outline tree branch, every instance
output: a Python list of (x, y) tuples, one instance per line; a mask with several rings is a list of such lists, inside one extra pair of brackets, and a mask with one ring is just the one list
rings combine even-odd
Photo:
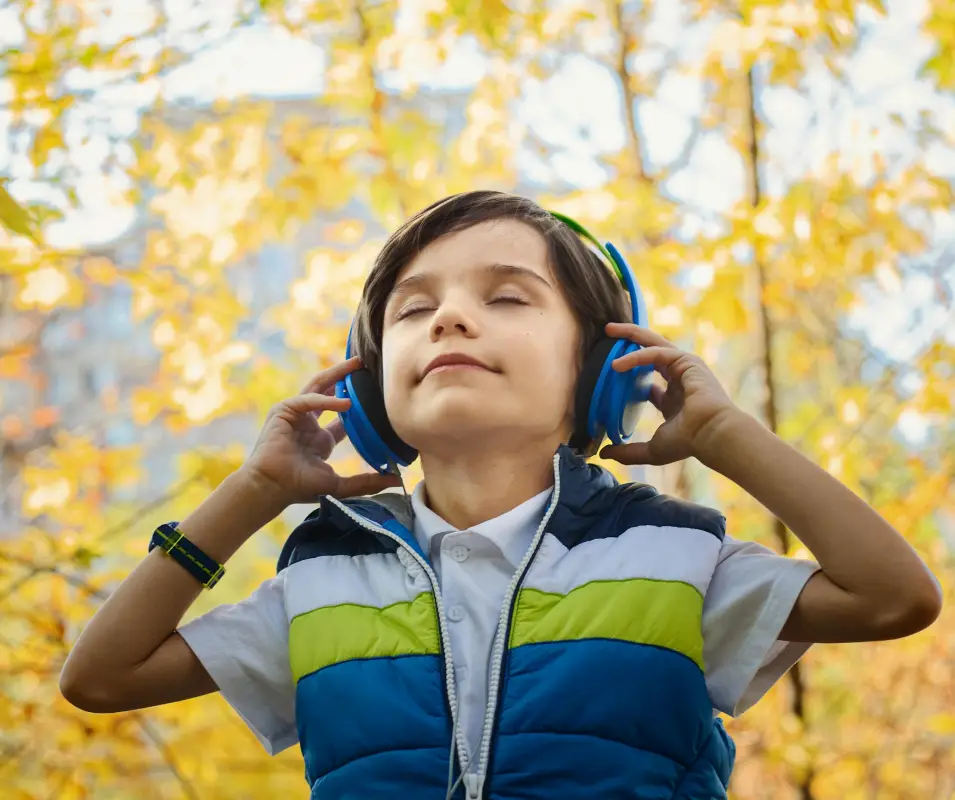
[(616, 54), (615, 69), (622, 88), (624, 114), (628, 143), (634, 165), (635, 177), (642, 182), (649, 182), (644, 163), (635, 108), (636, 98), (631, 87), (631, 77), (627, 60), (634, 39), (626, 30), (623, 9), (623, 0), (616, 0), (613, 5), (614, 17), (618, 35), (618, 49)]
[(166, 766), (179, 783), (185, 796), (190, 800), (200, 800), (200, 795), (190, 781), (180, 770), (171, 749), (151, 722), (143, 715), (139, 713), (133, 713), (135, 717), (146, 735), (158, 750), (164, 761)]

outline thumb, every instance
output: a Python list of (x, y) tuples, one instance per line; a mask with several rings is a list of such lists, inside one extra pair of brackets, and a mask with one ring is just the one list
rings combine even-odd
[(598, 451), (601, 458), (613, 460), (625, 465), (657, 465), (658, 461), (651, 452), (649, 442), (636, 442), (620, 445), (609, 445)]
[(390, 474), (384, 475), (377, 473), (361, 473), (356, 475), (339, 477), (333, 496), (343, 498), (374, 494), (388, 488), (397, 487), (402, 485), (400, 476)]

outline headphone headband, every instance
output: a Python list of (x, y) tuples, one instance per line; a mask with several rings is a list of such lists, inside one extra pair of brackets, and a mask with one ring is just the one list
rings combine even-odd
[(628, 294), (631, 302), (632, 321), (637, 325), (646, 326), (647, 322), (647, 313), (645, 301), (641, 291), (630, 269), (627, 265), (622, 255), (612, 243), (603, 244), (581, 224), (572, 218), (555, 211), (547, 211), (553, 217), (566, 225), (576, 233), (592, 243), (598, 248)]
[[(605, 435), (616, 445), (626, 441), (632, 436), (640, 406), (648, 399), (653, 367), (642, 366), (620, 374), (613, 369), (613, 361), (640, 347), (628, 340), (602, 336), (586, 358), (578, 380), (575, 397), (575, 429), (570, 440), (571, 447), (586, 455), (593, 455)], [(356, 450), (368, 464), (382, 474), (410, 463), (417, 457), (417, 451), (401, 440), (390, 423), (380, 387), (370, 371), (363, 368), (347, 375), (336, 384), (336, 396), (350, 399), (353, 403), (348, 410), (339, 413), (346, 434)], [(646, 306), (638, 284), (622, 255), (610, 242), (603, 244), (581, 224), (562, 214), (550, 211), (551, 216), (594, 245), (603, 256), (630, 297), (633, 323), (643, 326), (647, 324)], [(352, 354), (352, 332), (350, 328), (346, 346), (346, 358)]]
[(627, 283), (619, 266), (608, 250), (595, 236), (576, 220), (561, 213), (550, 210), (547, 210), (549, 214), (595, 245), (604, 257), (622, 284), (627, 288)]

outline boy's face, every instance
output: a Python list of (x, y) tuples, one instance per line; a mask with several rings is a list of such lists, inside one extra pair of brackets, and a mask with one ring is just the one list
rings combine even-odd
[[(571, 432), (574, 389), (578, 373), (578, 325), (548, 265), (545, 240), (533, 228), (516, 221), (503, 219), (482, 223), (432, 242), (399, 275), (385, 309), (382, 346), (383, 386), (386, 407), (396, 434), (424, 454), (479, 447), (505, 447), (509, 451), (533, 444), (566, 442)], [(462, 353), (486, 367), (453, 367), (426, 371), (433, 358)]]

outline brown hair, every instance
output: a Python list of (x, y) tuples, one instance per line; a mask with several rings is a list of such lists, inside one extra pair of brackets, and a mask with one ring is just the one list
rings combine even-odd
[(425, 247), (443, 236), (466, 229), (480, 223), (500, 219), (512, 219), (530, 226), (543, 236), (547, 244), (549, 264), (580, 327), (580, 364), (604, 333), (605, 323), (612, 321), (631, 321), (630, 304), (621, 283), (602, 258), (590, 249), (575, 232), (531, 199), (498, 191), (478, 190), (452, 195), (434, 203), (416, 214), (391, 235), (379, 253), (366, 280), (353, 331), (353, 352), (360, 356), (365, 367), (382, 383), (381, 352), (384, 313), (387, 302), (399, 274)]

